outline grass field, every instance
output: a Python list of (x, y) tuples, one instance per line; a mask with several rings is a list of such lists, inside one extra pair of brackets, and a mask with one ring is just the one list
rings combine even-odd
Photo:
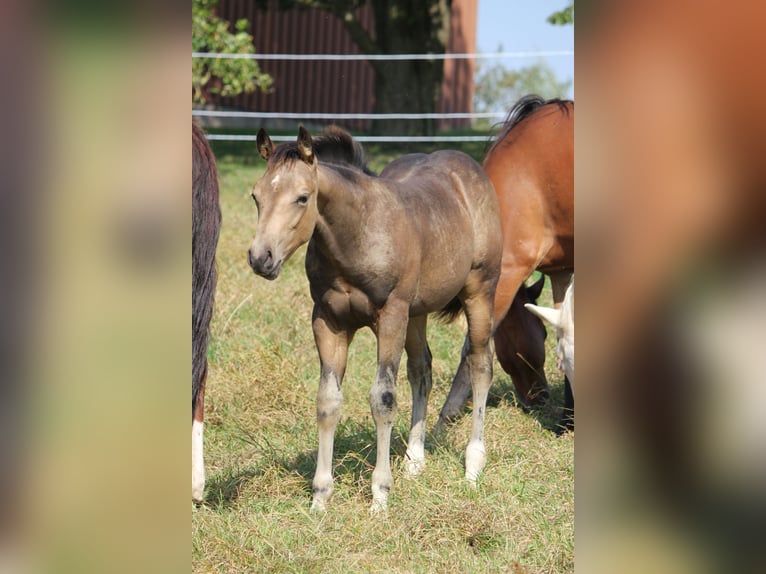
[[(407, 479), (401, 467), (409, 425), (410, 394), (405, 368), (400, 369), (398, 390), (399, 412), (392, 439), (394, 483), (387, 516), (369, 518), (370, 478), (375, 459), (375, 433), (367, 396), (375, 371), (375, 340), (370, 331), (360, 331), (351, 347), (344, 385), (344, 404), (335, 444), (335, 492), (326, 515), (309, 514), (316, 449), (315, 399), (319, 369), (310, 326), (311, 302), (303, 267), (305, 247), (295, 254), (274, 283), (255, 276), (247, 264), (246, 251), (254, 233), (257, 212), (247, 193), (264, 168), (253, 143), (217, 145), (223, 221), (218, 251), (218, 288), (211, 332), (210, 367), (206, 400), (206, 503), (192, 509), (192, 571), (197, 572), (304, 572), (308, 573), (403, 572), (463, 572), (562, 573), (574, 570), (573, 433), (558, 438), (549, 430), (557, 420), (562, 399), (562, 375), (554, 369), (551, 351), (546, 371), (552, 387), (552, 404), (527, 414), (518, 407), (510, 380), (497, 364), (486, 419), (487, 466), (475, 490), (463, 480), (463, 454), (470, 432), (470, 416), (462, 418), (438, 438), (428, 437), (425, 471), (415, 479)], [(429, 407), (429, 428), (434, 425), (459, 360), (463, 336), (461, 322), (448, 325), (430, 321), (429, 340), (433, 355), (434, 386)], [(379, 169), (401, 149), (366, 147), (371, 167)], [(550, 303), (550, 291), (546, 288), (541, 301)], [(468, 151), (481, 156), (482, 144)], [(552, 349), (556, 339), (549, 333), (548, 348)]]

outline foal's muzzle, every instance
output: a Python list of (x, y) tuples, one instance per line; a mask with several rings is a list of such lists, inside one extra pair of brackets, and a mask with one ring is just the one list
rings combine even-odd
[(269, 280), (275, 280), (280, 272), (282, 261), (275, 259), (271, 249), (267, 249), (259, 250), (259, 253), (254, 254), (252, 247), (248, 252), (248, 260), (249, 264), (255, 273)]

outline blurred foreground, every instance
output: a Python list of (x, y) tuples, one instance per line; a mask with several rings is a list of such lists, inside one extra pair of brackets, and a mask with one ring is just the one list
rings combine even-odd
[(766, 71), (754, 56), (764, 51), (761, 23), (766, 15), (766, 5), (746, 2), (651, 2), (618, 2), (578, 13), (577, 72), (579, 114), (576, 132), (577, 278), (584, 277), (578, 293), (578, 442), (576, 448), (576, 567), (583, 572), (762, 572), (766, 566), (766, 552), (760, 538), (766, 524), (766, 426), (762, 355), (766, 342), (766, 275), (764, 209), (766, 205), (766, 109)]
[[(766, 277), (764, 209), (766, 202), (766, 70), (761, 61), (766, 6), (761, 3), (684, 0), (592, 4), (578, 12), (577, 54), (578, 396), (576, 567), (579, 572), (763, 572), (766, 553), (759, 537), (766, 521), (766, 424), (761, 352), (766, 348)], [(141, 3), (120, 14), (91, 13), (67, 21), (65, 5), (38, 14), (39, 5), (6, 5), (1, 25), (5, 69), (2, 205), (2, 388), (0, 571), (113, 572), (187, 570), (189, 562), (188, 513), (189, 245), (189, 77), (188, 6), (175, 16), (171, 27), (161, 12), (143, 13)]]

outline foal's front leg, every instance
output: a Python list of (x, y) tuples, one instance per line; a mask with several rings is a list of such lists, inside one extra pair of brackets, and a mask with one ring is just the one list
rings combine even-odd
[(396, 384), (398, 369), (404, 345), (408, 321), (409, 304), (396, 300), (389, 300), (379, 315), (376, 331), (378, 346), (378, 371), (370, 393), (371, 412), (376, 425), (377, 437), (377, 452), (376, 465), (372, 474), (372, 489), (373, 501), (369, 512), (373, 513), (386, 510), (388, 497), (393, 481), (390, 465), (390, 442), (392, 427), (396, 412)]
[(333, 491), (332, 461), (334, 444), (334, 434), (340, 417), (343, 398), (341, 388), (347, 362), (347, 351), (354, 332), (334, 329), (315, 306), (312, 326), (320, 359), (321, 371), (317, 400), (318, 443), (317, 465), (313, 485), (312, 511), (324, 511)]

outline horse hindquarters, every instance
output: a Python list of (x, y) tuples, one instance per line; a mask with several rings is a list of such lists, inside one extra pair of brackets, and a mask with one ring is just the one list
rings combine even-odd
[(192, 500), (201, 501), (204, 494), (205, 479), (203, 453), (204, 397), (207, 374), (207, 351), (209, 331), (216, 282), (215, 255), (221, 219), (218, 194), (217, 170), (214, 157), (202, 130), (193, 122), (192, 127), (193, 174), (192, 191), (193, 195), (192, 248), (193, 267), (192, 272)]

